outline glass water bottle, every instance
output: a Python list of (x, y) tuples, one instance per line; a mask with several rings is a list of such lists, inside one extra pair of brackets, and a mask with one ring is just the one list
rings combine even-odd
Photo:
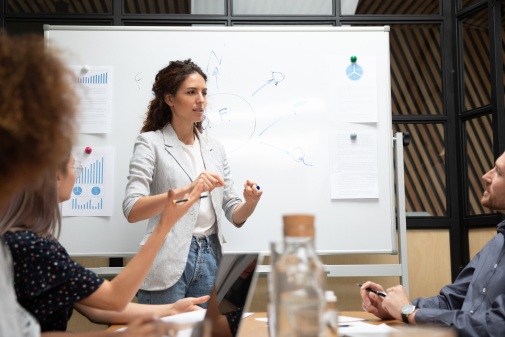
[(290, 215), (284, 217), (284, 249), (276, 264), (276, 270), (278, 278), (279, 303), (278, 332), (277, 337), (322, 337), (324, 333), (324, 314), (326, 306), (325, 299), (325, 274), (322, 264), (314, 250), (314, 216), (306, 215)]

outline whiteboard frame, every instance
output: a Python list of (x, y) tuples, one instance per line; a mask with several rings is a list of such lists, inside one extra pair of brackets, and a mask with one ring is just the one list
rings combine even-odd
[[(273, 31), (278, 32), (335, 32), (336, 30), (344, 32), (384, 32), (384, 40), (386, 53), (385, 57), (386, 77), (386, 87), (388, 91), (387, 100), (387, 124), (392, 126), (391, 93), (390, 67), (389, 36), (390, 26), (374, 27), (308, 27), (304, 26), (294, 27), (285, 27), (281, 26), (277, 27), (211, 27), (163, 27), (121, 26), (56, 26), (47, 24), (43, 26), (44, 30), (44, 36), (47, 45), (49, 41), (51, 31), (162, 31), (221, 32), (269, 32)], [(349, 250), (316, 250), (319, 255), (398, 255), (398, 247), (396, 237), (397, 225), (393, 215), (391, 219), (391, 234), (392, 250), (361, 250), (357, 251)], [(75, 253), (70, 255), (77, 257), (129, 257), (133, 256), (138, 252), (121, 252), (117, 253), (99, 252), (91, 253)], [(391, 214), (395, 215), (394, 170), (390, 169), (391, 177), (391, 186), (389, 191), (391, 210)], [(240, 253), (258, 253), (267, 255), (271, 253), (268, 251), (240, 251)], [(391, 169), (393, 166), (393, 161), (392, 152), (388, 151), (388, 160)], [(389, 146), (394, 148), (393, 137), (389, 137)], [(229, 251), (231, 253), (237, 253), (239, 252)]]

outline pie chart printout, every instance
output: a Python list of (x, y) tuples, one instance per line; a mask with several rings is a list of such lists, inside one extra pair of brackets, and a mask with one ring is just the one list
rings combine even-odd
[(363, 75), (363, 68), (359, 65), (355, 63), (353, 63), (347, 67), (346, 72), (347, 77), (352, 80), (355, 81), (360, 80)]

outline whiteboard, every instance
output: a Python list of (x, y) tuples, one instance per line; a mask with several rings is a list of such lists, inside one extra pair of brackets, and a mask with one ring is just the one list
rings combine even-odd
[[(76, 146), (111, 146), (115, 148), (113, 216), (107, 217), (64, 217), (60, 240), (72, 256), (130, 256), (138, 252), (147, 221), (131, 224), (123, 216), (122, 207), (129, 166), (135, 140), (140, 131), (148, 103), (152, 96), (151, 87), (157, 72), (172, 60), (193, 59), (208, 75), (208, 102), (207, 113), (210, 123), (206, 130), (223, 143), (226, 149), (237, 192), (242, 196), (242, 186), (247, 179), (257, 182), (264, 192), (255, 212), (241, 229), (237, 229), (223, 217), (224, 251), (233, 253), (264, 252), (269, 251), (269, 242), (282, 240), (282, 215), (296, 213), (315, 214), (316, 248), (320, 254), (396, 254), (390, 77), (388, 29), (383, 27), (254, 27), (95, 27), (45, 26), (47, 46), (63, 50), (62, 56), (68, 65), (113, 66), (113, 111), (111, 132), (106, 134), (78, 134)], [(379, 199), (330, 200), (328, 134), (334, 131), (373, 131), (377, 133), (379, 188)], [(335, 57), (376, 57), (378, 90), (378, 122), (357, 124), (343, 123), (329, 123), (329, 112), (334, 107), (329, 70)]]

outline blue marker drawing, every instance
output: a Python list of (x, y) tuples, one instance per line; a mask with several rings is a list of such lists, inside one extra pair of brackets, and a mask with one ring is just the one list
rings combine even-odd
[[(214, 57), (217, 62), (217, 66), (216, 65), (214, 68), (213, 72), (211, 76), (215, 76), (216, 78), (216, 85), (218, 89), (218, 79), (219, 71), (218, 66), (220, 66), (222, 62), (223, 51), (221, 53), (221, 57), (219, 59), (217, 56), (215, 52), (213, 51), (212, 51), (209, 56), (206, 72), (209, 73), (209, 68), (212, 56), (213, 54), (214, 56)], [(223, 50), (224, 50), (225, 45), (223, 45)]]
[(314, 165), (307, 164), (305, 161), (305, 156), (303, 148), (299, 147), (294, 148), (292, 153), (290, 153), (290, 152), (272, 145), (264, 142), (260, 142), (260, 144), (263, 144), (271, 147), (281, 151), (285, 154), (291, 155), (294, 161), (297, 162), (301, 162), (306, 166), (312, 166)]
[(260, 142), (260, 144), (263, 144), (274, 148), (281, 151), (285, 154), (291, 154), (291, 153), (285, 150), (279, 148), (270, 144), (264, 142)]
[(272, 70), (272, 79), (268, 80), (265, 84), (255, 91), (252, 95), (253, 96), (260, 90), (267, 85), (268, 85), (273, 82), (274, 82), (275, 86), (277, 86), (279, 82), (283, 81), (285, 77), (285, 76), (283, 73), (279, 72), (273, 72)]
[(221, 119), (222, 122), (223, 120), (222, 118), (223, 114), (227, 114), (227, 111), (223, 112), (220, 112), (228, 109), (226, 108), (222, 108), (224, 109), (220, 109), (219, 112)]
[(216, 80), (216, 85), (219, 90), (218, 81), (218, 76), (216, 75), (219, 75), (219, 71), (217, 67), (216, 66), (212, 75), (213, 76), (215, 76)]
[(265, 83), (267, 84), (265, 84), (255, 91), (252, 95), (253, 96), (261, 89), (267, 85), (268, 85), (274, 80), (272, 79), (269, 80)]
[[(222, 51), (221, 56), (219, 59), (214, 51), (213, 51), (212, 51), (209, 56), (209, 58), (207, 68), (207, 73), (208, 71), (208, 70), (210, 62), (212, 56), (213, 54), (215, 58), (218, 63), (218, 65), (221, 65), (222, 60), (222, 56), (223, 52)], [(223, 51), (225, 46), (225, 44), (223, 47)]]
[(255, 187), (258, 189), (256, 190), (260, 190), (260, 187), (259, 186)]
[(294, 108), (294, 113), (296, 116), (296, 108), (299, 107), (304, 106), (306, 102), (305, 100), (304, 102), (302, 102), (298, 103), (293, 106)]
[(302, 148), (298, 147), (294, 149), (292, 155), (293, 159), (297, 162), (302, 162), (304, 165), (309, 166), (314, 166), (306, 163), (305, 162), (305, 156), (304, 151)]
[(139, 81), (144, 77), (138, 78), (138, 74), (139, 75), (143, 72), (141, 72), (137, 74), (136, 73), (135, 80), (137, 84), (139, 89), (140, 89)]
[[(287, 113), (281, 117), (270, 125), (259, 134), (260, 137), (267, 129), (268, 129), (280, 120), (289, 115), (291, 113)], [(296, 115), (296, 108), (299, 107), (304, 106), (307, 101), (302, 102), (298, 103), (293, 106), (294, 108), (294, 115)]]

